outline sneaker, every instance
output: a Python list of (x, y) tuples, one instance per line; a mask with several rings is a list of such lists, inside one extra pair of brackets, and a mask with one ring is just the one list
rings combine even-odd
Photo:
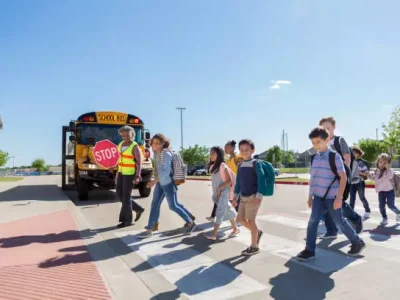
[(357, 234), (360, 234), (363, 230), (363, 222), (361, 218), (361, 216), (359, 221), (355, 226), (355, 230)]
[(304, 250), (297, 255), (297, 259), (300, 261), (308, 261), (315, 258), (315, 253), (306, 249)]
[(190, 214), (189, 216), (193, 222), (197, 219), (196, 218), (194, 215)]
[(388, 224), (388, 220), (385, 218), (381, 221), (380, 225), (383, 225), (384, 226)]
[(260, 252), (259, 247), (254, 247), (250, 246), (243, 254), (242, 252), (242, 255), (247, 256), (251, 256), (259, 253)]
[(197, 226), (195, 222), (191, 222), (193, 223), (189, 223), (185, 224), (184, 228), (184, 232), (185, 234), (189, 234), (193, 232), (196, 227)]
[(241, 254), (244, 255), (244, 253), (248, 252), (250, 247), (246, 248), (245, 250), (241, 251)]
[[(154, 232), (159, 230), (159, 224), (160, 223), (156, 222), (155, 223), (152, 230)], [(148, 230), (148, 226), (143, 227), (147, 230)]]
[(400, 223), (400, 213), (396, 215), (396, 222), (399, 223)]
[(211, 217), (206, 217), (206, 220), (210, 221), (208, 222), (213, 222), (215, 218), (210, 216)]
[(260, 240), (263, 234), (263, 231), (259, 230), (258, 230), (257, 245), (259, 245)]
[(135, 222), (137, 222), (141, 217), (144, 211), (144, 208), (143, 210), (136, 212), (136, 217), (134, 221)]
[(133, 225), (130, 223), (121, 223), (116, 226), (119, 228), (123, 228)]
[(141, 233), (141, 235), (140, 233), (138, 237), (141, 239), (143, 239), (148, 238), (153, 236), (153, 233), (150, 231), (145, 230), (147, 231)]
[(370, 218), (371, 213), (369, 212), (365, 212), (363, 218), (363, 220), (366, 220)]
[(331, 234), (325, 233), (324, 235), (320, 235), (319, 238), (320, 239), (335, 239), (337, 238), (337, 234)]
[(346, 253), (350, 256), (357, 256), (365, 249), (366, 245), (362, 240), (358, 243), (354, 244), (351, 245), (350, 250)]

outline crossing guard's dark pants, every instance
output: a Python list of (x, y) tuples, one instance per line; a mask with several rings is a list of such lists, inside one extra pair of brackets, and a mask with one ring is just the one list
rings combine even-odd
[(120, 211), (119, 222), (126, 224), (131, 224), (133, 220), (132, 210), (136, 212), (141, 212), (144, 210), (136, 201), (132, 199), (131, 195), (133, 187), (133, 181), (136, 175), (123, 175), (119, 173), (117, 181), (117, 185), (116, 190), (117, 196), (122, 203), (121, 209)]

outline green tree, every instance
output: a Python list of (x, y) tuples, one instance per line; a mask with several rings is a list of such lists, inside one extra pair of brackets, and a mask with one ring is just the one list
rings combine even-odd
[(271, 162), (275, 166), (278, 164), (282, 163), (284, 156), (284, 154), (280, 147), (276, 145), (267, 150), (267, 161)]
[(197, 165), (201, 165), (207, 163), (209, 159), (209, 148), (208, 148), (204, 146), (200, 146), (196, 144), (192, 147), (187, 148), (180, 151), (182, 158), (187, 165), (192, 166)]
[(291, 151), (287, 151), (283, 152), (283, 161), (287, 162), (287, 163), (291, 164), (295, 162), (295, 154), (293, 150), (289, 150)]
[(363, 157), (363, 159), (364, 159), (369, 162), (372, 163), (376, 160), (379, 154), (387, 151), (387, 147), (385, 143), (381, 141), (374, 139), (362, 139), (358, 141), (358, 145), (365, 153)]
[(5, 151), (0, 150), (0, 167), (4, 166), (8, 161), (9, 160), (9, 156), (8, 152), (3, 152)]
[(393, 155), (394, 152), (400, 153), (400, 106), (398, 106), (392, 113), (389, 121), (388, 124), (383, 124), (383, 135), (385, 144), (388, 146), (388, 150), (389, 154)]
[(37, 159), (32, 162), (32, 168), (33, 168), (39, 171), (47, 171), (48, 169), (48, 165), (47, 167), (46, 163), (44, 159)]

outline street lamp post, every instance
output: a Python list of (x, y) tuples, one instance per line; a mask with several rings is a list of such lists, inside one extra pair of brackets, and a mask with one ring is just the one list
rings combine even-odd
[(9, 157), (13, 160), (13, 170), (15, 166), (14, 163), (15, 156), (14, 156)]
[(180, 110), (181, 127), (181, 150), (183, 150), (183, 111), (187, 109), (183, 107), (177, 107), (177, 110)]

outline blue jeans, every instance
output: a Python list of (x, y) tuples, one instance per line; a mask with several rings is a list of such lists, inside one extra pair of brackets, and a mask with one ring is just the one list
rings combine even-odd
[(364, 182), (363, 180), (356, 184), (352, 184), (350, 187), (350, 207), (354, 210), (357, 193), (358, 192), (359, 197), (363, 205), (365, 212), (369, 213), (371, 212), (368, 201), (367, 200), (365, 196), (365, 180)]
[[(342, 207), (341, 212), (342, 210), (343, 217), (350, 221), (351, 223), (356, 224), (360, 222), (362, 222), (362, 220), (361, 216), (356, 213), (350, 206), (348, 203), (343, 201)], [(337, 223), (333, 220), (332, 216), (327, 213), (325, 215), (325, 219), (326, 233), (329, 235), (337, 235), (338, 229), (336, 225), (334, 224)]]
[(340, 209), (334, 210), (334, 200), (326, 199), (325, 200), (320, 197), (314, 197), (312, 204), (312, 211), (308, 225), (307, 230), (306, 249), (314, 253), (315, 252), (317, 235), (320, 220), (322, 215), (327, 211), (327, 216), (331, 217), (334, 222), (342, 231), (349, 240), (353, 244), (360, 242), (361, 240), (351, 225), (344, 218), (342, 214), (342, 210)]
[(154, 190), (153, 197), (151, 205), (151, 209), (147, 228), (152, 229), (155, 223), (159, 220), (160, 212), (160, 208), (164, 197), (166, 198), (170, 209), (179, 215), (185, 222), (190, 223), (193, 221), (190, 217), (190, 213), (182, 204), (178, 203), (177, 196), (177, 191), (175, 186), (172, 182), (164, 186), (159, 183), (157, 183)]
[(386, 208), (386, 202), (389, 209), (391, 209), (395, 214), (399, 214), (400, 212), (400, 211), (395, 205), (395, 195), (394, 190), (390, 190), (392, 191), (382, 191), (378, 193), (379, 202), (379, 206), (381, 214), (384, 219), (387, 219)]

